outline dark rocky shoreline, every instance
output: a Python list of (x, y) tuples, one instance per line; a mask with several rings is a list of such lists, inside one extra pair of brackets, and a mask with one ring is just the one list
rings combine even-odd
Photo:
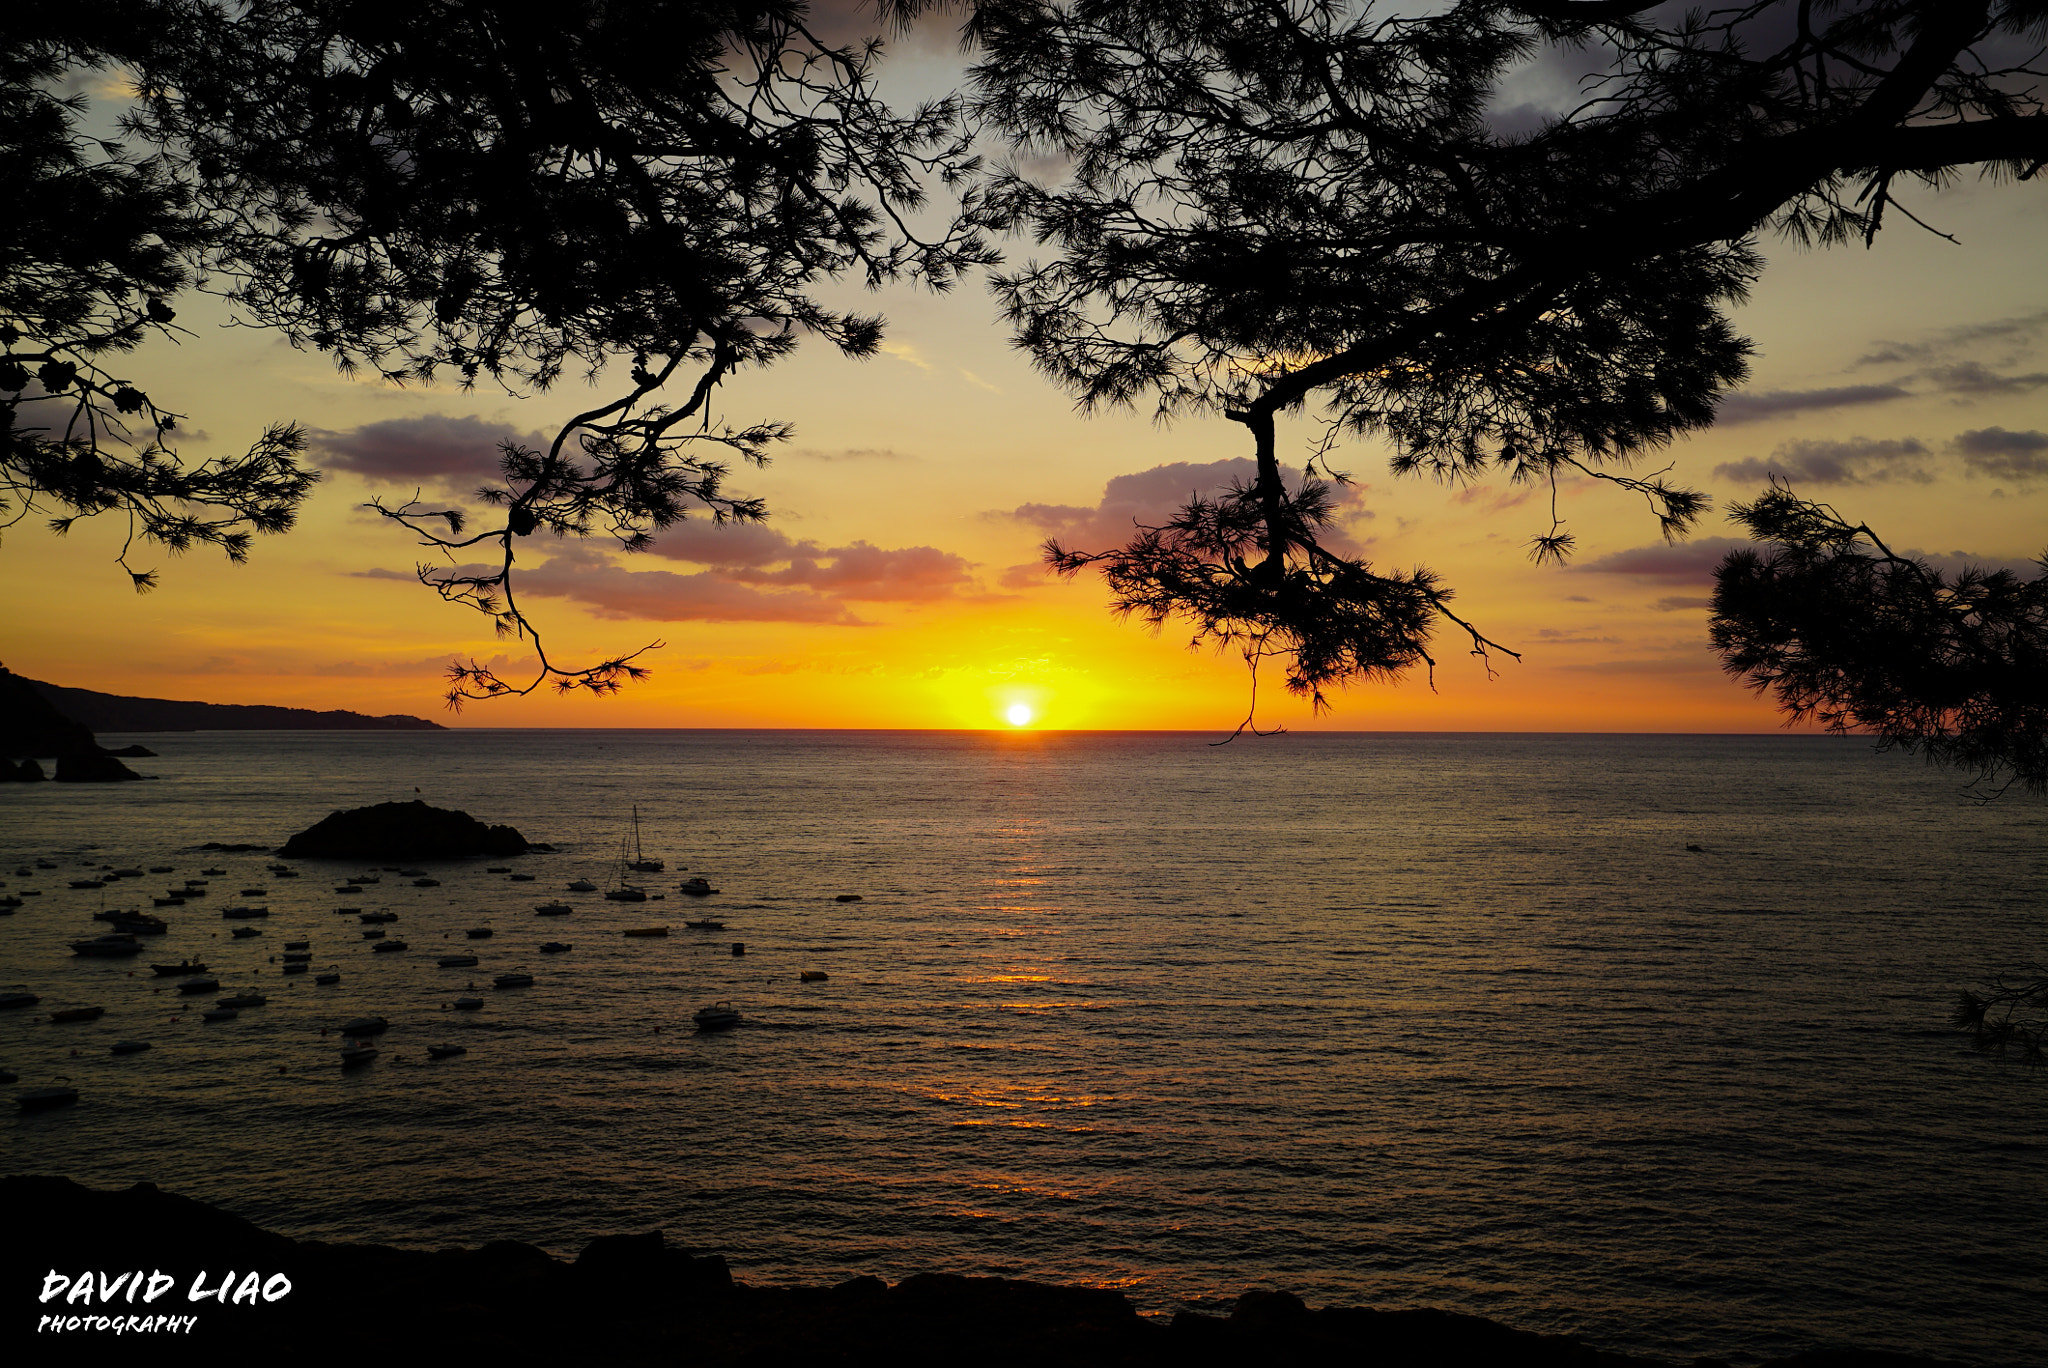
[[(1136, 1368), (1196, 1364), (1356, 1364), (1379, 1368), (1679, 1368), (1661, 1361), (1602, 1351), (1572, 1337), (1536, 1335), (1473, 1316), (1434, 1310), (1311, 1309), (1286, 1292), (1249, 1292), (1228, 1317), (1181, 1313), (1168, 1324), (1140, 1317), (1118, 1291), (928, 1273), (890, 1285), (870, 1276), (820, 1288), (755, 1287), (733, 1280), (722, 1256), (674, 1249), (659, 1232), (599, 1237), (571, 1263), (516, 1241), (432, 1252), (290, 1240), (213, 1207), (142, 1183), (123, 1191), (92, 1191), (60, 1177), (0, 1178), (0, 1211), (7, 1213), (5, 1339), (35, 1346), (36, 1362), (104, 1360), (118, 1350), (110, 1330), (38, 1331), (44, 1317), (198, 1316), (189, 1330), (136, 1333), (117, 1352), (150, 1358), (257, 1346), (318, 1362), (393, 1352), (409, 1363), (448, 1353), (524, 1362), (783, 1364), (1024, 1365)], [(1889, 1353), (1824, 1351), (1775, 1360), (1765, 1368), (1946, 1368), (1936, 1360)], [(118, 1288), (102, 1302), (107, 1281), (160, 1272), (170, 1277), (153, 1305)], [(84, 1273), (97, 1275), (89, 1298), (70, 1299)], [(65, 1281), (47, 1303), (37, 1300), (54, 1273)], [(1702, 1359), (1692, 1368), (1721, 1368), (1722, 1360)], [(279, 1294), (265, 1302), (256, 1282)], [(232, 1273), (233, 1291), (215, 1292)]]

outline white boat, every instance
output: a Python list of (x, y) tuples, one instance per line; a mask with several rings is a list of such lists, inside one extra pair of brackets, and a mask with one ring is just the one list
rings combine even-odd
[(599, 891), (598, 885), (590, 880), (580, 878), (571, 882), (567, 886), (568, 891), (572, 891), (585, 893)]
[(700, 896), (714, 894), (720, 891), (710, 885), (708, 881), (701, 877), (694, 877), (683, 880), (679, 886), (679, 891), (685, 894)]
[(727, 1029), (737, 1024), (741, 1019), (741, 1014), (730, 1001), (720, 1001), (696, 1011), (693, 1016), (693, 1020), (700, 1031)]

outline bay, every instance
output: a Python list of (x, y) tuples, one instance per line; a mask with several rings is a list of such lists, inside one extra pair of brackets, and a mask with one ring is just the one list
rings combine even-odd
[[(813, 1283), (936, 1270), (1118, 1286), (1147, 1312), (1224, 1308), (1247, 1287), (1285, 1287), (1314, 1304), (1436, 1305), (1678, 1360), (1863, 1345), (2012, 1365), (2044, 1359), (2040, 1230), (2048, 1227), (2048, 1075), (1975, 1057), (1944, 1023), (1956, 989), (2042, 957), (2048, 810), (2024, 797), (1978, 805), (1941, 772), (1834, 737), (1302, 734), (1229, 744), (1173, 733), (462, 731), (435, 733), (209, 733), (149, 736), (151, 784), (11, 786), (0, 798), (0, 876), (40, 857), (63, 867), (6, 881), (44, 890), (0, 924), (0, 980), (109, 1012), (90, 1025), (0, 1014), (0, 1062), (32, 1085), (65, 1073), (84, 1094), (78, 1107), (0, 1121), (6, 1168), (104, 1185), (150, 1180), (296, 1236), (434, 1246), (519, 1238), (570, 1256), (593, 1234), (665, 1226), (672, 1243), (725, 1253), (744, 1280)], [(269, 855), (200, 853), (204, 840), (274, 845), (333, 810), (416, 795), (557, 846), (513, 861), (435, 861), (431, 889), (389, 872), (358, 897), (331, 892), (361, 862), (293, 861), (295, 881), (268, 876)], [(64, 882), (102, 864), (227, 869), (141, 959), (206, 958), (227, 991), (259, 987), (271, 1002), (212, 1025), (135, 963), (71, 957), (99, 905), (147, 905), (148, 881), (71, 891)], [(610, 879), (635, 806), (663, 902), (628, 906), (564, 892), (571, 878)], [(342, 1073), (333, 1028), (364, 1013), (392, 1020), (376, 1064)], [(233, 942), (218, 912), (243, 886), (265, 888), (263, 936)], [(394, 909), (408, 952), (372, 952), (351, 907)], [(343, 980), (319, 989), (271, 959), (299, 937)], [(690, 1012), (726, 998), (745, 1014), (733, 1032), (693, 1034)], [(684, 899), (684, 866), (722, 892)], [(531, 989), (490, 988), (509, 969), (533, 972)], [(487, 998), (477, 1014), (444, 1007), (465, 990)], [(477, 968), (437, 969), (436, 955), (471, 952)], [(430, 1063), (424, 1046), (447, 1041), (469, 1053)], [(537, 919), (533, 906), (560, 896), (575, 912)]]

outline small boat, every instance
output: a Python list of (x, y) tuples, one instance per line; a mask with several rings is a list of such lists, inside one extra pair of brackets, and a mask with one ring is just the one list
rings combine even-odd
[(454, 1009), (467, 1011), (472, 1010), (481, 1010), (485, 1004), (483, 999), (475, 997), (463, 997), (455, 999), (451, 1005)]
[(337, 886), (332, 890), (336, 895), (349, 896), (359, 894), (365, 890), (354, 883), (341, 886)]
[(362, 939), (383, 939), (387, 934), (386, 930), (380, 927), (370, 929), (366, 929), (361, 932)]
[(727, 1029), (737, 1024), (741, 1019), (741, 1013), (728, 1001), (720, 1001), (699, 1010), (693, 1016), (693, 1020), (700, 1031)]
[(573, 912), (573, 907), (556, 901), (536, 906), (535, 911), (538, 916), (556, 916), (567, 915)]
[(148, 872), (158, 874), (174, 872), (175, 866), (150, 866)]
[(627, 929), (622, 933), (628, 937), (664, 937), (668, 935), (668, 929), (666, 925)]
[(0, 994), (0, 1009), (33, 1006), (41, 1000), (38, 994), (25, 991), (8, 991)]
[(549, 941), (541, 944), (538, 948), (543, 953), (559, 953), (572, 950), (572, 944), (557, 941)]
[(336, 915), (360, 915), (362, 908), (358, 907), (340, 907), (335, 909)]
[(414, 868), (416, 869), (404, 869), (397, 871), (401, 877), (408, 878), (413, 878), (428, 877), (427, 870)]
[(95, 1020), (104, 1014), (106, 1009), (102, 1006), (90, 1006), (58, 1010), (51, 1013), (50, 1018), (52, 1022), (70, 1022)]
[(309, 972), (310, 965), (303, 962), (284, 963), (281, 972), (285, 975), (303, 974)]
[(408, 943), (402, 940), (387, 940), (377, 944), (372, 947), (373, 952), (394, 952), (403, 951), (409, 948)]
[(268, 1000), (266, 996), (254, 993), (244, 993), (216, 1000), (216, 1007), (240, 1009), (266, 1005)]
[(679, 891), (685, 894), (696, 896), (703, 896), (717, 893), (721, 891), (713, 887), (703, 877), (694, 877), (682, 881), (679, 887)]
[(198, 974), (206, 970), (207, 966), (204, 962), (182, 961), (177, 965), (152, 964), (152, 970), (157, 977)]
[(141, 877), (145, 871), (139, 868), (120, 868), (112, 871), (112, 875), (115, 879)]
[(253, 919), (268, 918), (270, 914), (268, 906), (253, 906), (240, 905), (224, 908), (221, 916), (225, 919)]
[(506, 874), (511, 872), (510, 867), (487, 867), (485, 872), (496, 874)]
[(126, 1055), (140, 1052), (152, 1048), (150, 1041), (119, 1041), (110, 1046), (110, 1053), (117, 1055)]
[(686, 921), (685, 926), (690, 929), (711, 930), (726, 930), (726, 925), (721, 921), (704, 920), (700, 921)]
[(202, 1019), (209, 1022), (235, 1020), (239, 1014), (237, 1009), (216, 1007), (202, 1012)]
[(292, 869), (280, 868), (275, 868), (271, 871), (273, 876), (279, 878), (293, 878), (300, 877), (300, 872)]
[(363, 1017), (349, 1020), (339, 1028), (339, 1033), (345, 1036), (366, 1036), (379, 1034), (388, 1029), (389, 1022), (383, 1017)]
[(77, 1089), (67, 1086), (50, 1086), (27, 1090), (16, 1095), (17, 1105), (21, 1111), (36, 1111), (76, 1102), (79, 1095)]
[(567, 886), (568, 891), (573, 891), (583, 893), (594, 892), (598, 891), (598, 885), (590, 880), (580, 878), (571, 882)]
[(480, 959), (475, 955), (452, 955), (439, 957), (437, 961), (438, 967), (470, 967), (478, 964)]
[(524, 873), (514, 873), (508, 876), (508, 881), (517, 882), (530, 882), (535, 881), (535, 875)]
[(142, 948), (132, 934), (110, 933), (86, 940), (69, 943), (74, 955), (89, 957), (124, 957), (139, 954)]
[(104, 882), (99, 880), (78, 880), (69, 882), (69, 887), (73, 889), (84, 890), (100, 889), (104, 887)]
[(219, 987), (218, 979), (211, 976), (200, 976), (182, 980), (176, 986), (180, 994), (192, 994), (217, 991)]
[(359, 913), (359, 921), (370, 924), (378, 924), (394, 922), (398, 919), (398, 913), (387, 911), (374, 911), (376, 912)]
[(418, 878), (413, 881), (413, 886), (421, 888), (440, 887), (440, 881), (432, 878)]
[(376, 1058), (380, 1051), (376, 1046), (364, 1044), (344, 1044), (339, 1051), (341, 1067), (345, 1068), (365, 1064)]
[(342, 976), (337, 972), (326, 972), (315, 976), (316, 985), (332, 985), (340, 982)]
[(496, 976), (493, 981), (494, 986), (501, 989), (519, 987), (532, 986), (535, 980), (531, 974), (523, 972), (514, 972)]
[(105, 919), (120, 932), (139, 935), (160, 935), (168, 932), (168, 924), (162, 919), (142, 912), (118, 912), (106, 915)]
[(466, 1054), (466, 1047), (455, 1045), (431, 1045), (426, 1048), (429, 1057), (435, 1059), (449, 1058)]
[(465, 935), (471, 939), (484, 939), (492, 937), (494, 933), (493, 928), (487, 927), (466, 929)]
[(238, 896), (249, 897), (260, 897), (267, 896), (267, 889), (259, 887), (255, 888), (244, 888), (239, 891)]
[(171, 896), (167, 897), (153, 897), (153, 906), (162, 907), (175, 907), (184, 906), (186, 899), (181, 896)]
[(643, 902), (648, 899), (644, 889), (629, 885), (622, 885), (618, 888), (605, 891), (602, 896), (608, 900), (626, 902)]
[(285, 941), (283, 948), (287, 951), (300, 951), (307, 950), (310, 944), (310, 940)]
[(347, 882), (358, 885), (381, 883), (381, 875), (374, 872), (369, 872), (352, 877)]
[(826, 972), (814, 970), (800, 971), (800, 982), (820, 982), (829, 980)]
[(263, 935), (261, 928), (255, 927), (244, 926), (231, 929), (231, 937), (238, 939), (244, 939)]
[(181, 889), (169, 891), (174, 895), (190, 899), (209, 896), (209, 891), (203, 882), (190, 882)]
[(222, 868), (206, 868), (201, 871), (202, 875), (212, 877), (225, 875), (227, 871)]
[(282, 960), (286, 963), (305, 963), (310, 961), (311, 955), (309, 951), (299, 950), (301, 951), (290, 951), (282, 955)]

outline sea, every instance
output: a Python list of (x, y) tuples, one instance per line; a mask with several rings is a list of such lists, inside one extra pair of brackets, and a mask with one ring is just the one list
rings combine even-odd
[[(935, 1271), (1115, 1287), (1147, 1315), (1226, 1310), (1249, 1288), (1292, 1290), (1313, 1306), (1438, 1307), (1681, 1362), (1856, 1346), (2000, 1366), (2048, 1363), (2048, 1071), (1976, 1055), (1947, 1021), (1958, 992), (2048, 958), (2048, 804), (2016, 792), (1980, 803), (1950, 774), (1851, 737), (1304, 733), (1233, 741), (1186, 733), (493, 730), (143, 734), (151, 783), (0, 787), (0, 879), (23, 906), (0, 920), (0, 990), (22, 984), (43, 1002), (0, 1014), (0, 1062), (27, 1087), (69, 1078), (76, 1106), (0, 1117), (0, 1172), (61, 1174), (100, 1188), (149, 1181), (296, 1237), (432, 1248), (517, 1238), (569, 1258), (595, 1235), (662, 1228), (671, 1246), (723, 1254), (743, 1282), (809, 1285)], [(280, 878), (268, 850), (335, 810), (420, 797), (554, 846), (516, 859), (294, 861)], [(136, 961), (73, 956), (101, 908), (140, 906), (197, 876), (211, 881)], [(212, 1024), (148, 964), (190, 958), (269, 1003)], [(648, 903), (566, 891), (580, 877), (610, 888), (637, 821)], [(389, 1019), (375, 1062), (344, 1071), (337, 1028), (368, 1014)], [(285, 941), (304, 939), (331, 986), (281, 972)], [(104, 867), (171, 867), (89, 891), (66, 886)], [(692, 1013), (721, 1000), (742, 1013), (733, 1030), (696, 1032)], [(384, 953), (348, 908), (395, 912)], [(50, 1023), (48, 1011), (103, 1004), (98, 1022)], [(233, 903), (268, 906), (265, 920), (224, 920)]]

